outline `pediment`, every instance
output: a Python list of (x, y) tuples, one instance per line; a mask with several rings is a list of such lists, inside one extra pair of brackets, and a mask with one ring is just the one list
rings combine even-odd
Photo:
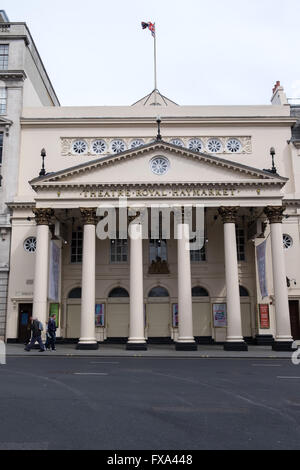
[[(162, 141), (158, 140), (150, 144), (146, 145), (117, 154), (106, 156), (72, 167), (34, 179), (30, 183), (36, 191), (39, 187), (62, 186), (86, 186), (102, 184), (159, 184), (196, 183), (208, 184), (213, 183), (236, 184), (278, 184), (282, 186), (286, 183), (287, 179), (270, 173), (222, 158), (208, 154), (197, 152)], [(168, 168), (165, 174), (159, 175), (153, 173), (150, 163), (156, 156), (161, 156), (168, 160)]]

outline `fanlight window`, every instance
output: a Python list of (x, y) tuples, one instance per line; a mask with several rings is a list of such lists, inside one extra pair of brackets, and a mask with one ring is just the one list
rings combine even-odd
[(169, 297), (169, 292), (164, 287), (158, 286), (156, 287), (154, 287), (149, 293), (148, 297), (154, 298), (155, 297)]
[(68, 297), (70, 299), (81, 299), (82, 294), (82, 290), (81, 287), (77, 287), (77, 288), (72, 289), (69, 294)]
[(111, 298), (128, 298), (129, 296), (129, 294), (127, 290), (123, 288), (119, 287), (112, 289), (108, 297)]
[(204, 288), (200, 286), (197, 286), (192, 288), (192, 297), (209, 297), (209, 295), (208, 291)]
[(249, 297), (249, 293), (247, 289), (245, 287), (241, 286), (239, 286), (240, 297)]

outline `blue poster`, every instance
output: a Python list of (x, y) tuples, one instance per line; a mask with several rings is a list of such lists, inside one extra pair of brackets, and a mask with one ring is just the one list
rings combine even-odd
[(257, 265), (259, 281), (261, 294), (262, 298), (264, 298), (268, 296), (267, 282), (266, 277), (266, 240), (256, 247)]

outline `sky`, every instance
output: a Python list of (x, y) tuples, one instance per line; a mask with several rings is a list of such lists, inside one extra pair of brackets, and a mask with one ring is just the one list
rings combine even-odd
[(279, 79), (289, 98), (300, 98), (300, 0), (90, 0), (81, 1), (77, 0), (1, 0), (0, 8), (5, 10), (11, 22), (26, 22), (30, 30), (51, 81), (62, 105), (66, 106), (117, 105), (129, 105), (151, 92), (154, 87), (153, 45), (154, 41), (149, 30), (142, 30), (140, 21), (155, 22), (157, 43), (157, 70), (158, 88), (161, 93), (181, 105), (222, 105), (269, 104), (274, 84)]

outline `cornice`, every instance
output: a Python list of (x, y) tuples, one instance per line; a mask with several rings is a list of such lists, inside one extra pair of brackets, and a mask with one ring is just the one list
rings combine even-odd
[(21, 81), (24, 81), (27, 77), (25, 71), (21, 70), (7, 70), (5, 71), (0, 71), (0, 80)]
[[(163, 121), (165, 125), (173, 124), (184, 125), (198, 124), (205, 125), (215, 125), (219, 126), (228, 125), (240, 125), (244, 126), (253, 124), (257, 125), (292, 126), (297, 122), (297, 119), (287, 116), (243, 116), (239, 117), (223, 116), (202, 117), (202, 116), (193, 117), (187, 116), (165, 116)], [(73, 118), (69, 117), (57, 118), (29, 118), (21, 117), (21, 126), (25, 127), (36, 126), (62, 127), (65, 126), (88, 126), (97, 124), (100, 125), (124, 125), (125, 122), (128, 125), (144, 124), (153, 126), (153, 117), (124, 117), (89, 117)]]
[(35, 207), (36, 206), (35, 202), (11, 202), (6, 204), (9, 209), (31, 209)]

